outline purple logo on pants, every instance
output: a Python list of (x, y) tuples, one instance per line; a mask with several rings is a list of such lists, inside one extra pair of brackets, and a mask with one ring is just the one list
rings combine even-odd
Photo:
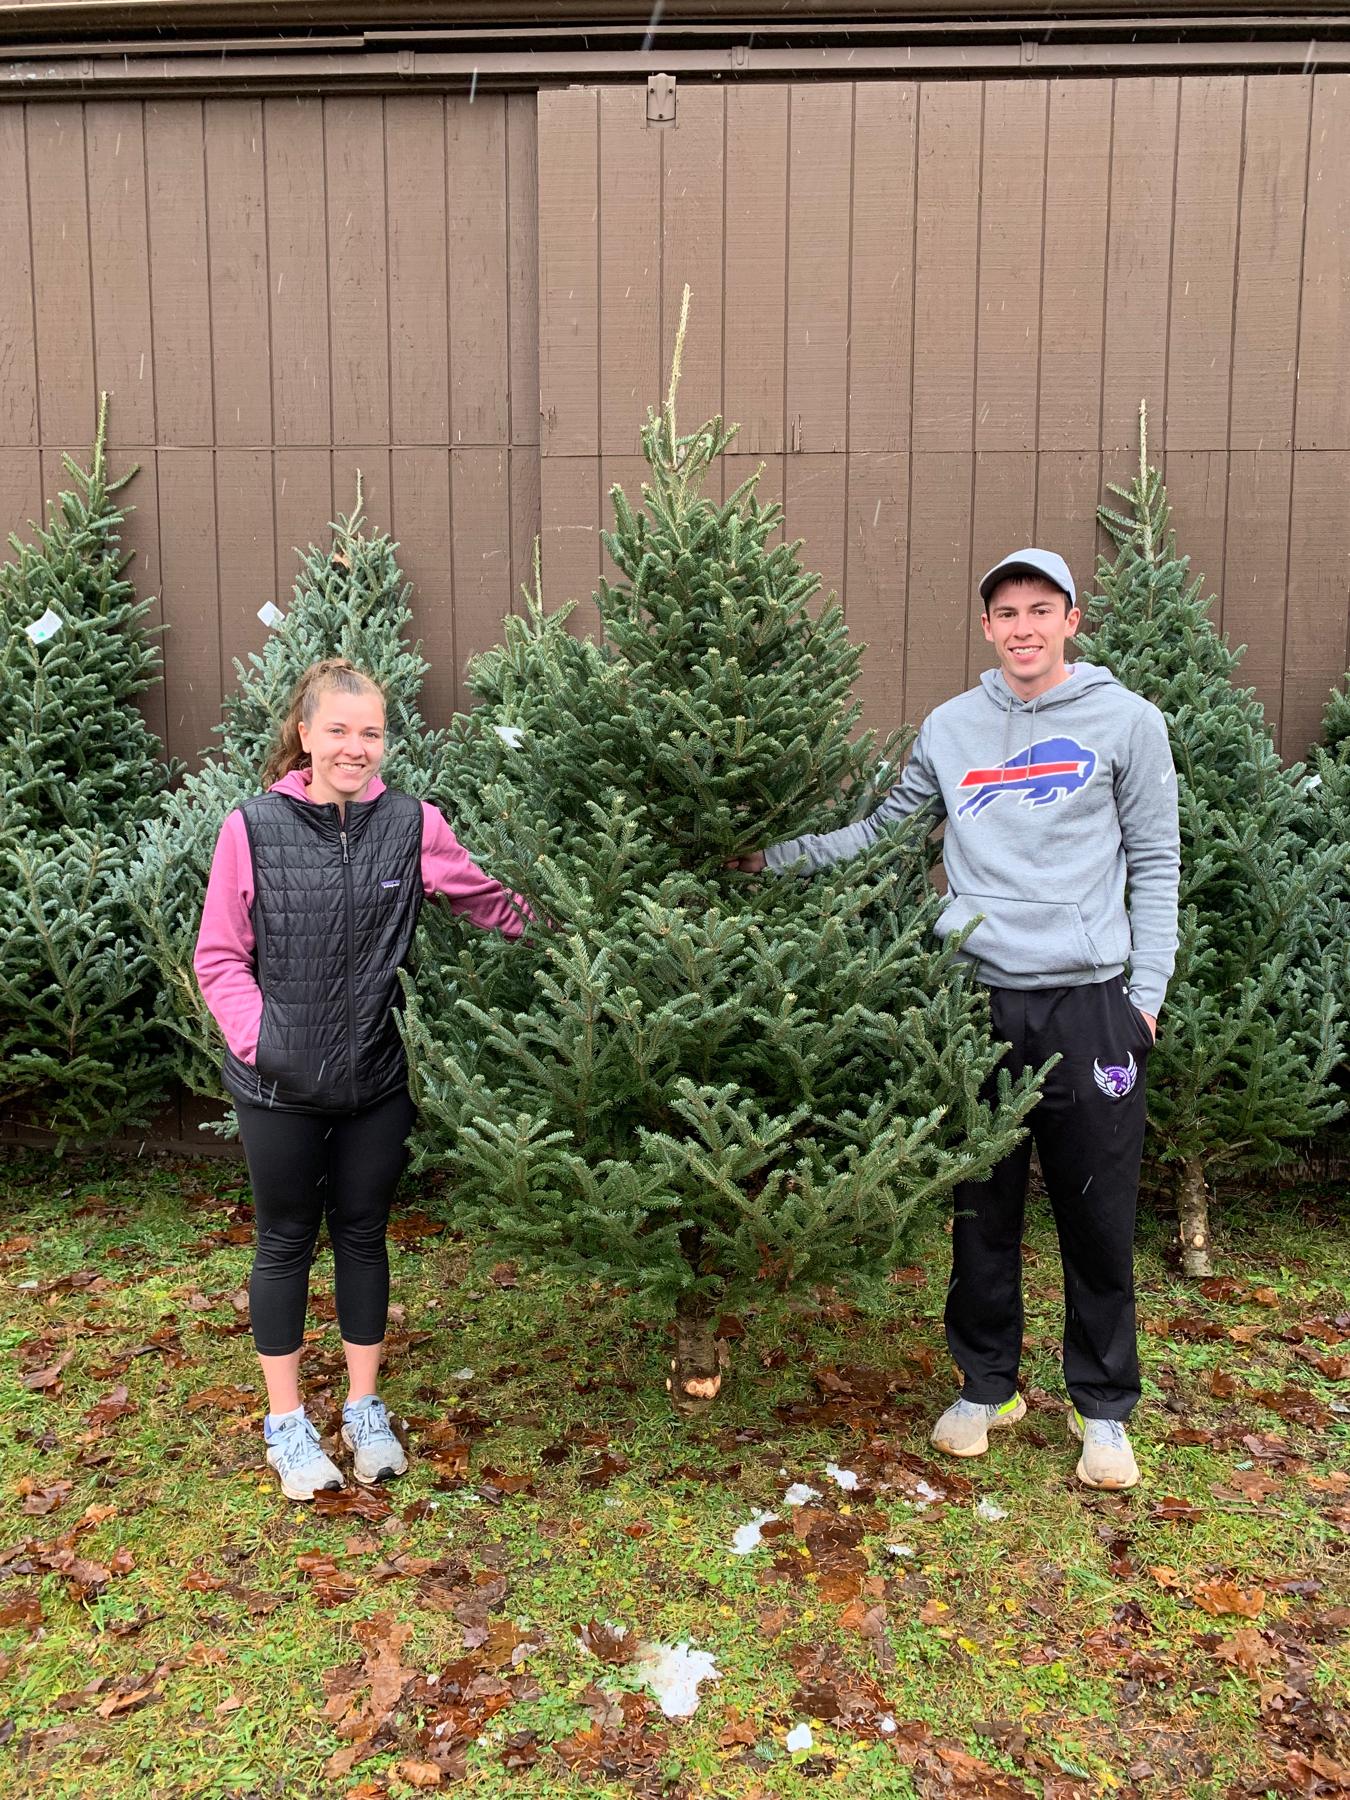
[(1132, 1054), (1127, 1054), (1127, 1066), (1109, 1065), (1104, 1069), (1094, 1058), (1094, 1077), (1099, 1090), (1111, 1100), (1123, 1099), (1132, 1091), (1137, 1079), (1137, 1067)]

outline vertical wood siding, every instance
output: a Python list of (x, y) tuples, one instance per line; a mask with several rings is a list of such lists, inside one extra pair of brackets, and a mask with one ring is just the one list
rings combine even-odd
[(1205, 580), (1287, 755), (1300, 755), (1317, 733), (1326, 694), (1350, 661), (1350, 379), (1350, 80), (1341, 75), (679, 87), (675, 125), (647, 126), (644, 89), (572, 89), (539, 95), (541, 498), (546, 586), (554, 600), (588, 594), (603, 563), (598, 531), (610, 521), (609, 484), (639, 482), (638, 428), (663, 391), (680, 290), (688, 279), (694, 306), (679, 411), (688, 425), (717, 410), (741, 426), (726, 486), (765, 465), (760, 490), (785, 502), (788, 529), (842, 599), (852, 629), (871, 646), (862, 688), (870, 723), (912, 722), (976, 677), (988, 658), (971, 599), (978, 575), (1004, 552), (1034, 540), (1061, 549), (1086, 590), (1105, 539), (1095, 520), (1107, 481), (1128, 482), (1137, 458), (1137, 406), (1148, 399), (1152, 457), (1163, 462), (1181, 545)]
[(353, 503), (359, 468), (370, 525), (394, 532), (413, 588), (417, 627), (433, 667), (427, 709), (439, 721), (465, 700), (462, 670), (472, 652), (493, 643), (527, 569), (539, 515), (536, 113), (534, 97), (417, 95), (0, 104), (0, 529), (21, 531), (62, 484), (61, 452), (88, 455), (100, 389), (109, 389), (112, 468), (141, 467), (126, 491), (136, 579), (164, 624), (165, 682), (147, 697), (152, 719), (172, 754), (193, 763), (210, 740), (233, 664), (266, 641), (257, 610), (270, 599), (287, 606), (302, 549)]
[(862, 683), (870, 723), (914, 722), (986, 664), (971, 595), (981, 569), (1024, 541), (1052, 543), (1089, 586), (1105, 482), (1130, 478), (1140, 396), (1169, 482), (1177, 529), (1290, 756), (1314, 737), (1327, 691), (1346, 666), (1350, 555), (1350, 77), (1255, 75), (1123, 79), (680, 85), (674, 126), (647, 125), (645, 87), (575, 88), (508, 97), (376, 96), (4, 103), (0, 123), (0, 530), (22, 529), (61, 483), (61, 451), (87, 452), (99, 388), (110, 389), (113, 466), (142, 465), (128, 492), (137, 578), (165, 625), (165, 683), (147, 701), (171, 752), (192, 762), (209, 741), (234, 661), (265, 641), (259, 606), (289, 600), (296, 552), (351, 503), (360, 467), (371, 523), (398, 536), (432, 673), (427, 712), (439, 721), (464, 700), (463, 667), (513, 605), (541, 529), (548, 597), (587, 596), (602, 568), (610, 483), (639, 484), (638, 428), (663, 391), (684, 282), (694, 290), (680, 411), (689, 424), (719, 409), (742, 430), (721, 477), (724, 492), (756, 470), (871, 651)]

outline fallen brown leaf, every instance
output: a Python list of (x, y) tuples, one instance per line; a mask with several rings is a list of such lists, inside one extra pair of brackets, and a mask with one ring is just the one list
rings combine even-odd
[(511, 1770), (532, 1768), (539, 1760), (542, 1749), (539, 1732), (531, 1730), (521, 1730), (509, 1734), (503, 1744), (500, 1759), (504, 1767)]
[(726, 1722), (718, 1736), (717, 1743), (720, 1748), (728, 1749), (740, 1746), (750, 1746), (758, 1742), (759, 1730), (749, 1718), (742, 1718), (735, 1709), (729, 1707), (727, 1711)]
[(1253, 1469), (1232, 1471), (1223, 1484), (1213, 1484), (1211, 1491), (1219, 1498), (1237, 1497), (1253, 1504), (1259, 1504), (1282, 1491), (1282, 1484)]
[(381, 1489), (355, 1485), (335, 1490), (322, 1490), (314, 1495), (313, 1512), (319, 1517), (357, 1517), (373, 1522), (380, 1522), (392, 1514), (394, 1508)]
[(208, 1408), (236, 1414), (251, 1413), (257, 1409), (259, 1403), (254, 1391), (231, 1385), (214, 1385), (203, 1389), (189, 1397), (184, 1404), (184, 1411), (194, 1413)]
[(73, 1348), (65, 1351), (53, 1362), (45, 1367), (34, 1370), (22, 1376), (21, 1383), (26, 1390), (37, 1392), (49, 1392), (59, 1389), (61, 1375), (74, 1356)]
[(1332, 1416), (1328, 1410), (1316, 1397), (1306, 1390), (1289, 1386), (1277, 1391), (1267, 1390), (1258, 1391), (1253, 1396), (1258, 1402), (1288, 1421), (1318, 1431), (1324, 1430), (1332, 1423)]
[(193, 1569), (183, 1578), (180, 1585), (185, 1590), (206, 1593), (217, 1591), (231, 1585), (229, 1578), (222, 1575), (215, 1575), (201, 1569)]
[(1266, 1596), (1265, 1591), (1259, 1588), (1243, 1589), (1230, 1581), (1216, 1581), (1200, 1584), (1192, 1590), (1192, 1597), (1204, 1611), (1215, 1617), (1230, 1614), (1251, 1618), (1257, 1617), (1264, 1607)]
[(1321, 1794), (1331, 1793), (1350, 1793), (1350, 1766), (1337, 1761), (1318, 1749), (1309, 1757), (1305, 1752), (1291, 1752), (1286, 1755), (1286, 1769), (1301, 1792)]
[(69, 1479), (58, 1479), (44, 1486), (38, 1477), (24, 1476), (17, 1482), (17, 1491), (23, 1500), (21, 1511), (28, 1516), (44, 1516), (58, 1509), (68, 1498), (73, 1488), (73, 1482)]
[(1161, 1521), (1194, 1524), (1201, 1516), (1200, 1509), (1184, 1499), (1167, 1494), (1151, 1505), (1150, 1512), (1152, 1517)]
[(119, 1384), (85, 1413), (82, 1422), (85, 1429), (80, 1438), (80, 1442), (94, 1442), (106, 1432), (108, 1426), (120, 1418), (136, 1410), (128, 1397), (128, 1390), (125, 1384)]
[(417, 1789), (428, 1789), (440, 1786), (444, 1778), (441, 1768), (434, 1763), (411, 1759), (405, 1759), (393, 1765), (391, 1773), (404, 1782)]
[(1252, 1344), (1266, 1337), (1268, 1327), (1261, 1324), (1239, 1324), (1228, 1327), (1225, 1335), (1231, 1341), (1241, 1344)]
[(1243, 1627), (1216, 1647), (1214, 1654), (1251, 1677), (1257, 1676), (1262, 1668), (1278, 1659), (1278, 1654), (1263, 1634), (1253, 1627)]
[(1203, 1298), (1213, 1301), (1238, 1301), (1243, 1298), (1247, 1290), (1242, 1282), (1231, 1276), (1221, 1276), (1202, 1280), (1198, 1285), (1198, 1291)]
[(628, 1459), (616, 1453), (605, 1452), (594, 1462), (581, 1471), (578, 1478), (580, 1485), (588, 1489), (595, 1489), (608, 1484), (616, 1476), (627, 1470), (630, 1465)]
[(96, 1709), (99, 1718), (110, 1719), (138, 1709), (157, 1696), (157, 1690), (152, 1684), (119, 1691), (115, 1690), (102, 1700)]
[(603, 1661), (616, 1665), (630, 1661), (636, 1653), (637, 1641), (634, 1633), (617, 1628), (593, 1618), (579, 1629), (578, 1635), (584, 1647)]

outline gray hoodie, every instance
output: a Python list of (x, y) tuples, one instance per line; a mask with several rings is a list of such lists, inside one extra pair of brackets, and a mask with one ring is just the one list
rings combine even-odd
[(1159, 711), (1098, 666), (1075, 663), (1067, 679), (1029, 702), (1016, 697), (998, 669), (984, 672), (980, 685), (937, 708), (924, 722), (900, 782), (870, 816), (828, 834), (808, 834), (767, 850), (767, 867), (805, 873), (858, 854), (875, 843), (879, 828), (928, 807), (934, 824), (946, 819), (943, 854), (950, 892), (935, 929), (942, 938), (979, 920), (960, 951), (989, 985), (1019, 989), (1091, 984), (1119, 976), (1129, 964), (1131, 997), (1138, 1009), (1157, 1016), (1174, 966), (1180, 858), (1176, 782), (1165, 720)]

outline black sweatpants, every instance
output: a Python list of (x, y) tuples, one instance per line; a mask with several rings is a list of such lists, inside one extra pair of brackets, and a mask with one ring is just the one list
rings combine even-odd
[(326, 1217), (334, 1254), (335, 1296), (341, 1336), (347, 1342), (366, 1346), (383, 1341), (387, 1322), (389, 1278), (386, 1232), (392, 1198), (408, 1158), (406, 1143), (416, 1115), (406, 1087), (356, 1114), (300, 1114), (240, 1103), (236, 1109), (253, 1192), (258, 1245), (249, 1284), (250, 1315), (255, 1345), (260, 1355), (288, 1355), (302, 1347), (310, 1272), (321, 1223)]
[(1065, 1284), (1064, 1377), (1070, 1397), (1084, 1418), (1126, 1420), (1139, 1398), (1133, 1275), (1133, 1241), (1145, 1118), (1145, 1074), (1152, 1033), (1118, 977), (1098, 984), (1024, 991), (990, 988), (993, 1033), (1010, 1045), (1005, 1064), (1014, 1076), (1060, 1053), (1029, 1122), (1030, 1134), (983, 1182), (959, 1184), (954, 1192), (953, 1273), (945, 1311), (948, 1347), (964, 1378), (963, 1397), (976, 1402), (1002, 1404), (1016, 1392), (1023, 1330), (1021, 1255), (1026, 1187), (1034, 1140), (1057, 1226)]

